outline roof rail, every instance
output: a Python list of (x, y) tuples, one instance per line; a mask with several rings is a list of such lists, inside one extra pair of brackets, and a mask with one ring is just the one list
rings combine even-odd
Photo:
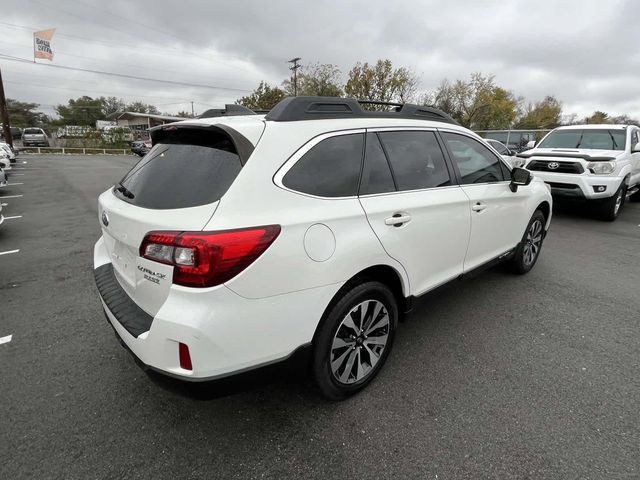
[[(302, 97), (287, 97), (280, 102), (266, 115), (265, 120), (276, 121), (291, 121), (325, 119), (356, 118), (396, 118), (419, 119), (458, 124), (453, 118), (444, 112), (433, 107), (399, 103), (367, 100), (359, 100), (350, 98), (304, 96)], [(390, 111), (376, 111), (363, 109), (361, 105), (381, 105), (395, 107)]]
[(248, 108), (241, 105), (233, 104), (226, 104), (224, 109), (210, 109), (201, 114), (196, 118), (212, 118), (224, 116), (256, 115), (256, 112)]

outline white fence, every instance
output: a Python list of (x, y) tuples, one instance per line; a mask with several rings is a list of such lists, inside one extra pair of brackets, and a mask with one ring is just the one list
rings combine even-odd
[(66, 147), (24, 147), (19, 149), (19, 154), (69, 154), (86, 155), (97, 154), (126, 155), (133, 154), (129, 149), (98, 148)]

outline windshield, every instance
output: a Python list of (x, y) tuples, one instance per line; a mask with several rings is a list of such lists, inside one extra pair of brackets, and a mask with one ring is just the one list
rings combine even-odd
[(548, 135), (540, 144), (538, 148), (563, 148), (574, 149), (578, 148), (587, 149), (612, 150), (624, 150), (626, 141), (626, 130), (618, 129), (569, 129), (565, 130), (558, 130)]
[(42, 132), (40, 129), (34, 128), (26, 128), (23, 133), (26, 134), (42, 134)]

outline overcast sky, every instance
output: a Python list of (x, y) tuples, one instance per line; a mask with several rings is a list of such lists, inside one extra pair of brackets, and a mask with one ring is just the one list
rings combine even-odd
[(139, 0), (132, 2), (116, 0), (3, 0), (3, 14), (0, 20), (0, 54), (33, 59), (32, 30), (57, 28), (52, 44), (55, 55), (53, 64), (225, 88), (210, 88), (166, 84), (71, 71), (0, 59), (7, 97), (40, 103), (42, 110), (52, 114), (52, 106), (79, 96), (114, 96), (156, 104), (163, 113), (190, 109), (194, 100), (196, 113), (233, 101), (254, 88), (261, 79), (276, 85), (289, 75), (287, 60), (298, 55), (304, 63), (334, 63), (346, 74), (355, 62), (389, 58), (395, 65), (409, 67), (421, 78), (421, 90), (432, 90), (444, 79), (467, 78), (474, 70), (495, 75), (498, 84), (533, 102), (551, 93), (564, 103), (564, 112), (582, 116), (597, 110), (640, 118), (640, 2), (633, 0), (442, 1), (314, 1), (292, 0), (251, 1)]

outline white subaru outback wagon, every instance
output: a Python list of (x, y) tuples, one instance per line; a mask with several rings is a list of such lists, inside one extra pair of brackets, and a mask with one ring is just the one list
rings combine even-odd
[(507, 260), (518, 273), (528, 272), (537, 260), (551, 217), (552, 201), (548, 187), (524, 169), (512, 169), (474, 133), (457, 125), (449, 116), (433, 108), (398, 104), (389, 112), (367, 111), (357, 100), (319, 97), (286, 98), (265, 116), (248, 114), (189, 120), (152, 129), (153, 149), (116, 185), (99, 196), (99, 219), (103, 234), (94, 249), (95, 278), (106, 316), (120, 339), (144, 366), (179, 379), (198, 381), (216, 379), (308, 353), (312, 374), (323, 394), (332, 399), (344, 398), (363, 388), (375, 377), (389, 354), (400, 315), (409, 309), (413, 298), (483, 266)]

